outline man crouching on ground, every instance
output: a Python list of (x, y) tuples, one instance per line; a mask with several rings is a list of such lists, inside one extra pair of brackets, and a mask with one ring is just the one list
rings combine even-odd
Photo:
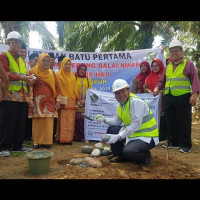
[[(114, 81), (112, 87), (112, 91), (119, 104), (117, 108), (117, 114), (115, 118), (108, 118), (102, 115), (97, 115), (96, 119), (99, 123), (103, 122), (110, 126), (108, 129), (107, 134), (110, 138), (107, 144), (111, 144), (111, 149), (113, 156), (110, 160), (110, 162), (115, 162), (130, 161), (138, 163), (141, 166), (146, 166), (150, 165), (151, 160), (151, 156), (150, 149), (154, 148), (158, 144), (159, 140), (159, 136), (157, 123), (155, 118), (147, 102), (143, 100), (131, 93), (129, 87), (130, 87), (126, 81), (122, 79), (118, 79)], [(116, 130), (116, 126), (121, 127)]]

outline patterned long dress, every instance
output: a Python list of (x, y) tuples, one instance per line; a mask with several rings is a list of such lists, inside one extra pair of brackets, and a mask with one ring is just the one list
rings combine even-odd
[(60, 88), (56, 77), (54, 73), (55, 80), (56, 94), (54, 98), (53, 91), (49, 85), (45, 82), (38, 78), (36, 80), (32, 87), (30, 89), (30, 96), (32, 95), (33, 100), (34, 104), (34, 107), (29, 109), (29, 117), (32, 117), (33, 119), (32, 137), (33, 137), (34, 144), (50, 145), (53, 144), (53, 124), (54, 118), (58, 118), (58, 116), (56, 108), (56, 99), (59, 99), (61, 96), (60, 92)]

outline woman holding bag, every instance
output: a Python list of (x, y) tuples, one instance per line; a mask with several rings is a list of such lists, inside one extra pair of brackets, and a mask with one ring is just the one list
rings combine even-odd
[(29, 100), (29, 106), (30, 108), (29, 113), (29, 117), (33, 118), (32, 134), (35, 150), (41, 146), (46, 146), (46, 148), (51, 148), (53, 141), (53, 125), (54, 117), (57, 118), (58, 116), (57, 111), (60, 107), (60, 100), (61, 96), (59, 84), (55, 74), (50, 68), (50, 56), (46, 53), (40, 53), (36, 66), (30, 69), (29, 74), (30, 75), (34, 74), (35, 78), (36, 76), (35, 83), (30, 87)]
[(71, 59), (67, 57), (65, 57), (62, 61), (60, 69), (56, 74), (61, 90), (62, 99), (61, 101), (67, 98), (67, 103), (62, 104), (64, 103), (61, 102), (61, 106), (59, 111), (58, 111), (57, 132), (57, 142), (59, 143), (72, 144), (75, 126), (75, 121), (76, 105), (80, 105), (78, 93), (78, 89), (75, 76), (72, 71), (71, 69), (72, 63)]

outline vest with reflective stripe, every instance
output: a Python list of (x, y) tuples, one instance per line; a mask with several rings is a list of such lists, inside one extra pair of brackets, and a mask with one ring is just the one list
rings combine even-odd
[[(149, 109), (149, 113), (147, 116), (143, 117), (143, 120), (140, 129), (136, 131), (129, 136), (129, 138), (133, 138), (141, 136), (144, 137), (158, 137), (159, 133), (158, 134), (158, 129), (156, 121), (154, 116), (150, 108)], [(119, 104), (117, 110), (119, 118), (123, 121), (126, 126), (129, 125), (130, 125), (131, 121), (130, 106), (130, 98), (139, 98), (132, 93), (131, 92), (128, 100), (125, 105), (123, 109), (122, 108)], [(149, 107), (148, 103), (145, 100), (145, 102), (148, 106)]]
[(186, 65), (187, 61), (188, 60), (184, 59), (184, 63), (180, 63), (177, 67), (173, 73), (173, 66), (172, 62), (170, 62), (167, 68), (166, 73), (165, 93), (165, 94), (169, 94), (169, 90), (173, 96), (179, 96), (187, 93), (191, 93), (191, 84), (190, 79), (185, 76), (183, 72)]
[[(19, 67), (17, 64), (12, 55), (7, 51), (8, 52), (5, 52), (9, 61), (9, 68), (10, 72), (18, 75), (25, 76), (26, 76), (27, 72), (27, 69), (25, 64), (21, 57), (19, 57)], [(23, 87), (26, 93), (27, 93), (27, 83), (24, 81), (21, 80), (17, 81), (9, 81), (9, 84), (8, 91), (18, 91)]]

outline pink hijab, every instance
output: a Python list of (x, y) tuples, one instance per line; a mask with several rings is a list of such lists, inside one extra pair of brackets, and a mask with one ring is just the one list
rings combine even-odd
[(146, 65), (147, 69), (148, 70), (144, 73), (140, 72), (136, 77), (139, 81), (140, 91), (140, 93), (144, 93), (143, 85), (144, 85), (146, 77), (150, 74), (151, 71), (149, 62), (145, 61), (144, 61), (140, 64), (140, 68), (141, 70), (141, 65), (144, 64)]
[(77, 72), (75, 74), (76, 78), (78, 75), (78, 77), (85, 78), (86, 76), (86, 72), (82, 77), (79, 72), (81, 67), (84, 66), (85, 66), (87, 72), (87, 68), (86, 64), (82, 63), (80, 63), (77, 67)]

